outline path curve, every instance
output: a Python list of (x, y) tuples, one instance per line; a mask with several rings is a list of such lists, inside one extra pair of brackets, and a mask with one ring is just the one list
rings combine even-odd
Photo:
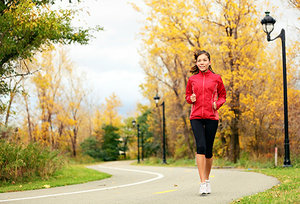
[(234, 200), (244, 196), (249, 195), (266, 190), (279, 183), (277, 179), (272, 177), (257, 173), (238, 170), (213, 169), (211, 174), (212, 194), (205, 196), (200, 196), (197, 194), (199, 186), (199, 179), (196, 167), (166, 167), (140, 166), (130, 165), (131, 161), (118, 161), (114, 162), (107, 162), (100, 165), (88, 166), (91, 168), (114, 175), (107, 179), (80, 184), (54, 188), (20, 192), (4, 193), (0, 194), (0, 203), (60, 203), (64, 204), (71, 203), (99, 203), (103, 204), (108, 203), (126, 203), (130, 204), (139, 203), (192, 203), (229, 203)]

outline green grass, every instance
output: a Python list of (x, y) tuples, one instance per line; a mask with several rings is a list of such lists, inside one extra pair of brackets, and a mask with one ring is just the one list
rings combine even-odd
[[(244, 169), (253, 168), (273, 168), (275, 163), (271, 160), (265, 159), (256, 160), (241, 159), (236, 163), (230, 162), (229, 160), (225, 160), (220, 158), (214, 158), (213, 164), (213, 168), (240, 168)], [(136, 161), (134, 164), (137, 165), (158, 166), (159, 166), (163, 165), (172, 167), (181, 166), (187, 167), (196, 166), (195, 159), (179, 159), (177, 160), (170, 158), (167, 159), (167, 164), (162, 164), (162, 159), (158, 158), (150, 157), (152, 158), (145, 158), (143, 162), (142, 160), (138, 165)]]
[(237, 200), (232, 203), (259, 203), (263, 204), (268, 203), (300, 203), (300, 197), (299, 199), (300, 191), (300, 169), (296, 167), (289, 167), (285, 168), (281, 167), (279, 168), (273, 168), (253, 170), (256, 172), (262, 173), (271, 176), (276, 177), (281, 183), (264, 192), (258, 193), (254, 195), (245, 197)]
[(30, 181), (26, 181), (14, 183), (0, 183), (0, 193), (6, 192), (19, 191), (39, 189), (53, 187), (69, 185), (74, 184), (84, 183), (90, 181), (99, 180), (111, 177), (111, 175), (104, 173), (91, 169), (86, 168), (85, 165), (77, 165), (73, 164), (64, 167), (48, 179), (43, 181), (41, 178), (31, 178)]
[(135, 165), (139, 165), (156, 166), (195, 166), (195, 160), (191, 159), (181, 159), (177, 160), (170, 158), (167, 159), (167, 164), (163, 164), (162, 161), (162, 159), (153, 157), (149, 157), (151, 158), (145, 158), (143, 162), (141, 159), (139, 164), (136, 162), (132, 163)]

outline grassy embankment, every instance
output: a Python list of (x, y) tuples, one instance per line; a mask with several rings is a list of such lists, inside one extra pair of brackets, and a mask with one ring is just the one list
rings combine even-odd
[(263, 204), (266, 203), (300, 203), (300, 197), (299, 199), (300, 191), (300, 170), (299, 166), (297, 167), (279, 167), (275, 168), (257, 169), (253, 170), (253, 171), (265, 174), (271, 176), (276, 177), (281, 183), (266, 191), (249, 196), (244, 197), (233, 202), (234, 203), (248, 203), (246, 204), (259, 203)]
[(77, 162), (71, 161), (60, 170), (56, 171), (52, 176), (47, 179), (42, 179), (39, 177), (35, 177), (28, 179), (24, 181), (16, 182), (0, 182), (0, 193), (6, 192), (19, 191), (47, 188), (62, 186), (74, 184), (85, 183), (85, 182), (99, 180), (111, 177), (111, 175), (91, 169), (85, 167), (89, 164), (79, 164), (83, 162)]

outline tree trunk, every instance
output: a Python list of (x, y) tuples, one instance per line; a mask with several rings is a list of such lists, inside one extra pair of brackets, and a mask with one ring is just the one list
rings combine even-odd
[[(233, 83), (232, 84), (231, 89), (232, 94), (231, 111), (233, 111), (234, 115), (231, 122), (230, 127), (231, 131), (230, 138), (230, 158), (235, 164), (239, 158), (240, 149), (239, 138), (239, 129), (240, 109), (240, 103), (239, 98), (240, 100), (240, 95), (239, 91), (234, 89), (233, 87)], [(232, 81), (233, 82), (233, 78)]]
[[(62, 122), (61, 121), (58, 129), (58, 138), (60, 139), (62, 136), (64, 128), (64, 126)], [(57, 149), (59, 148), (59, 144), (60, 144), (56, 139), (54, 147)]]
[(12, 90), (10, 93), (10, 98), (7, 109), (5, 121), (5, 125), (7, 128), (8, 122), (8, 121), (10, 114), (11, 107), (15, 94)]
[[(10, 98), (6, 114), (5, 122), (5, 126), (7, 127), (9, 118), (10, 116), (10, 112), (13, 101), (14, 98), (16, 93), (18, 84), (22, 81), (23, 77), (22, 77), (17, 81), (16, 81), (14, 86), (12, 90), (10, 92)], [(12, 81), (11, 79), (10, 84)]]
[[(231, 75), (230, 86), (232, 99), (231, 104), (231, 110), (234, 114), (234, 118), (233, 116), (231, 123), (230, 146), (230, 158), (235, 164), (239, 158), (240, 151), (239, 136), (239, 121), (241, 112), (240, 111), (240, 92), (236, 87), (235, 89), (234, 83), (239, 83), (238, 77), (234, 79), (234, 71), (238, 71), (235, 73), (238, 73), (239, 69), (239, 65), (235, 64), (234, 61), (234, 56), (235, 58), (234, 52), (236, 45), (229, 43), (229, 60)], [(227, 36), (229, 37), (233, 37), (236, 41), (238, 37), (237, 34), (237, 28), (227, 28), (226, 30), (227, 32)]]
[(77, 152), (76, 148), (77, 142), (77, 138), (78, 128), (74, 127), (73, 130), (73, 138), (71, 135), (72, 149), (72, 156), (75, 157), (77, 156)]
[[(181, 117), (180, 117), (184, 125), (183, 129), (183, 133), (185, 141), (188, 146), (190, 156), (189, 154), (190, 159), (191, 158), (194, 158), (194, 151), (193, 144), (195, 144), (191, 141), (190, 134), (191, 136), (191, 131), (188, 126), (187, 119), (189, 116), (184, 110), (184, 108), (181, 102), (182, 102), (181, 98), (178, 93), (177, 89), (174, 86), (173, 91), (176, 97), (176, 101), (178, 109), (178, 113), (182, 114), (181, 115)], [(188, 114), (190, 112), (189, 110)]]
[(52, 113), (50, 109), (48, 107), (48, 121), (50, 129), (49, 132), (49, 140), (52, 150), (54, 147), (54, 141), (55, 143), (54, 139), (52, 120)]
[(193, 144), (195, 143), (191, 141), (191, 136), (190, 138), (191, 132), (191, 130), (188, 125), (186, 118), (188, 118), (188, 116), (184, 115), (183, 112), (183, 107), (180, 105), (181, 110), (180, 111), (182, 114), (181, 118), (184, 124), (184, 129), (183, 131), (186, 143), (188, 144), (190, 156), (188, 157), (193, 158), (194, 158), (195, 154), (194, 156), (194, 149), (195, 151)]
[(23, 96), (25, 103), (27, 116), (28, 128), (29, 138), (29, 142), (33, 142), (32, 132), (31, 123), (29, 108), (28, 103), (28, 99), (26, 93), (24, 93)]
[(230, 146), (230, 158), (235, 164), (239, 158), (240, 150), (239, 138), (238, 127), (238, 118), (233, 118), (231, 125)]

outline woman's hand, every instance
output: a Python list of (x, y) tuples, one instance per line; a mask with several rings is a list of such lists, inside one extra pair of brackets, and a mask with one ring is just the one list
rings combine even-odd
[(191, 101), (194, 102), (196, 101), (196, 95), (193, 93), (190, 97)]
[(216, 102), (213, 102), (213, 106), (216, 111), (217, 107)]

